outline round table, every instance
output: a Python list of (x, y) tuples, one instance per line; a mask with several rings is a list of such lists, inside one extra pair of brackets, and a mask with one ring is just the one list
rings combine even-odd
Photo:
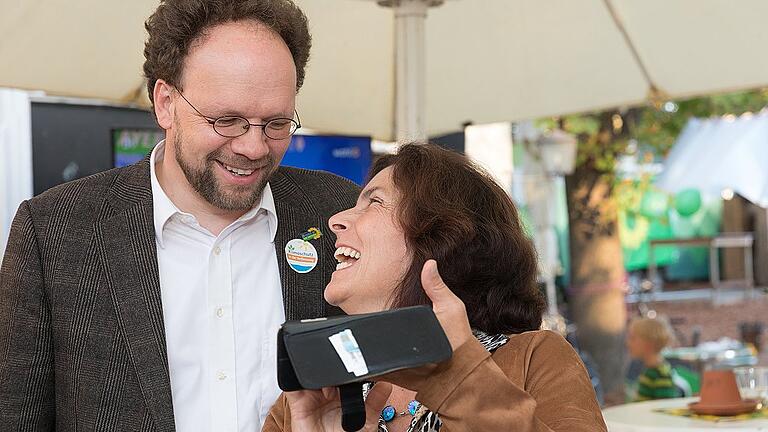
[(676, 398), (626, 404), (603, 409), (603, 413), (609, 432), (664, 432), (721, 431), (739, 432), (750, 431), (759, 431), (768, 432), (768, 419), (759, 419), (739, 421), (719, 422), (713, 422), (655, 412), (652, 410), (660, 408), (677, 408), (686, 407), (689, 402), (697, 401), (699, 398)]

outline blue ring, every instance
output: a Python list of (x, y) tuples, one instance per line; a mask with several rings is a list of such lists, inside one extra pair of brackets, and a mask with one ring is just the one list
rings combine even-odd
[(395, 416), (396, 415), (396, 411), (394, 407), (390, 405), (388, 405), (382, 409), (381, 414), (381, 415), (385, 422), (388, 422), (392, 420)]
[(412, 400), (408, 405), (408, 412), (412, 415), (410, 416), (415, 416), (416, 413), (422, 404), (415, 400)]

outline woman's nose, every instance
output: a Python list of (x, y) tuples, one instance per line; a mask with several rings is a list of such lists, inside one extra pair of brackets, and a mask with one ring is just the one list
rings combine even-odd
[(337, 234), (341, 232), (346, 230), (348, 226), (348, 222), (345, 221), (345, 215), (348, 210), (345, 210), (334, 215), (330, 217), (328, 223), (329, 227), (333, 232)]

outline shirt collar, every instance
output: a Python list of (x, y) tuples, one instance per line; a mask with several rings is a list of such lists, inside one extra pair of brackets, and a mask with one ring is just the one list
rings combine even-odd
[(266, 211), (268, 219), (270, 241), (274, 243), (277, 231), (278, 223), (278, 219), (273, 195), (271, 190), (271, 186), (268, 182), (264, 188), (261, 195), (261, 201), (259, 205), (260, 208)]
[[(169, 219), (176, 214), (186, 214), (178, 209), (163, 190), (158, 180), (155, 165), (159, 161), (163, 160), (164, 154), (164, 139), (155, 146), (150, 155), (150, 165), (151, 185), (153, 200), (154, 221), (155, 234), (160, 247), (164, 249), (164, 243), (163, 236), (164, 228)], [(267, 182), (261, 195), (259, 204), (238, 219), (235, 223), (244, 223), (253, 219), (259, 214), (262, 209), (267, 213), (269, 232), (271, 242), (275, 241), (278, 223), (277, 213), (271, 188)]]
[(271, 187), (269, 183), (267, 183), (262, 192), (259, 204), (250, 210), (235, 221), (235, 223), (246, 223), (256, 217), (262, 210), (266, 213), (269, 229), (270, 241), (274, 242), (277, 230), (278, 220), (273, 195), (271, 191)]
[(163, 229), (168, 220), (175, 214), (181, 212), (173, 203), (161, 187), (157, 177), (155, 164), (163, 159), (164, 155), (164, 139), (155, 146), (150, 155), (150, 165), (151, 183), (153, 202), (154, 225), (156, 237), (160, 248), (164, 248), (163, 235)]

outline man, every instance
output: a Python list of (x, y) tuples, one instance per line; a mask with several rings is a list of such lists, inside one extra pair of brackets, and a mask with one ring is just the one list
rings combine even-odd
[(281, 321), (326, 315), (321, 293), (335, 266), (334, 239), (326, 229), (328, 216), (353, 205), (358, 189), (352, 184), (329, 174), (277, 167), (299, 122), (294, 96), (302, 84), (311, 41), (305, 16), (288, 0), (164, 0), (146, 23), (145, 72), (156, 118), (167, 136), (143, 162), (56, 187), (21, 204), (12, 227), (0, 278), (0, 430), (115, 431), (258, 431), (278, 392), (275, 375), (275, 331)]

